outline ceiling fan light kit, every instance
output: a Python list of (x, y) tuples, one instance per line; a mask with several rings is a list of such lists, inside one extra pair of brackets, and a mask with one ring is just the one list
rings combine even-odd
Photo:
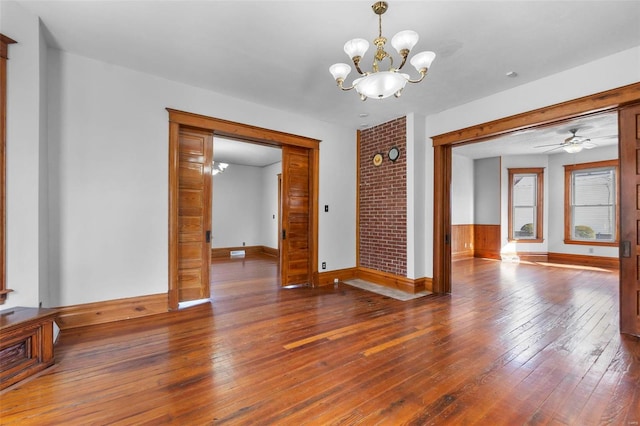
[[(579, 130), (578, 128), (568, 130), (572, 135), (568, 137), (558, 144), (552, 144), (535, 146), (534, 148), (540, 148), (553, 146), (555, 147), (543, 152), (547, 153), (561, 149), (568, 153), (572, 154), (581, 152), (584, 148), (589, 149), (597, 147), (598, 145), (592, 142), (590, 138), (583, 137), (576, 134)], [(617, 137), (617, 135), (610, 135), (608, 136), (601, 136), (595, 138), (603, 138), (601, 139)]]
[[(423, 80), (436, 55), (433, 51), (423, 51), (413, 56), (409, 62), (418, 72), (420, 76), (416, 79), (411, 79), (410, 75), (399, 71), (404, 67), (411, 50), (418, 43), (419, 36), (415, 31), (409, 30), (400, 31), (392, 37), (391, 43), (403, 60), (397, 68), (393, 68), (393, 58), (384, 49), (387, 39), (382, 36), (382, 16), (388, 8), (388, 4), (382, 0), (372, 4), (372, 9), (379, 19), (379, 36), (372, 41), (376, 47), (371, 71), (363, 71), (359, 65), (369, 46), (369, 42), (361, 37), (347, 41), (344, 46), (344, 51), (351, 60), (361, 77), (355, 79), (350, 87), (344, 87), (344, 81), (352, 69), (350, 65), (343, 63), (333, 64), (329, 69), (339, 88), (345, 91), (355, 89), (363, 101), (368, 98), (383, 99), (393, 95), (397, 98), (401, 95), (406, 83), (418, 83)], [(390, 63), (387, 70), (380, 70), (381, 63), (386, 60)]]

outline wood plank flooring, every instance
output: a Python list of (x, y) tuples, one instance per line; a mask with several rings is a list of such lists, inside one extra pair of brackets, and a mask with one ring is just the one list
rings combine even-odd
[(56, 346), (56, 365), (37, 376), (0, 394), (2, 425), (172, 424), (363, 425), (523, 425), (637, 425), (640, 420), (640, 341), (618, 333), (618, 273), (556, 266), (535, 266), (476, 259), (454, 262), (453, 295), (433, 296), (402, 302), (341, 284), (336, 287), (280, 289), (276, 264), (266, 259), (234, 259), (212, 264), (211, 302), (154, 317), (63, 332)]

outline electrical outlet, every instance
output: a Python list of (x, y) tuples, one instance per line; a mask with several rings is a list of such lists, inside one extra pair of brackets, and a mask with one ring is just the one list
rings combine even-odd
[(242, 244), (243, 248), (246, 244), (244, 241)]
[(326, 262), (322, 262), (322, 265), (321, 266), (323, 270), (326, 269)]
[(327, 212), (329, 211), (329, 206), (327, 205), (324, 206), (324, 211)]

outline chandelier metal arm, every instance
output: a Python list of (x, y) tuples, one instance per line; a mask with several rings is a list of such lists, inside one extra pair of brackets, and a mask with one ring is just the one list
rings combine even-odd
[(344, 79), (337, 79), (336, 81), (339, 88), (344, 91), (348, 91), (354, 89), (355, 86), (352, 85), (351, 87), (343, 87)]
[(400, 53), (402, 57), (402, 61), (399, 67), (398, 66), (398, 70), (401, 70), (405, 64), (409, 54), (409, 49), (402, 49), (400, 52)]
[[(415, 54), (409, 62), (418, 72), (420, 76), (416, 79), (411, 79), (407, 73), (401, 72), (418, 40), (419, 36), (414, 30), (404, 30), (396, 33), (391, 40), (391, 46), (400, 54), (399, 67), (394, 68), (394, 58), (385, 49), (387, 39), (382, 34), (382, 16), (388, 8), (386, 1), (376, 1), (372, 6), (374, 13), (378, 15), (378, 37), (372, 41), (376, 48), (374, 54), (371, 71), (361, 69), (360, 64), (362, 58), (369, 47), (369, 42), (361, 38), (355, 38), (346, 42), (343, 49), (353, 63), (360, 77), (356, 78), (350, 87), (344, 87), (345, 80), (352, 69), (352, 67), (344, 63), (335, 63), (328, 68), (341, 91), (356, 89), (362, 101), (368, 98), (383, 99), (391, 96), (400, 97), (406, 83), (420, 83), (426, 77), (428, 69), (435, 57), (435, 52), (425, 51)], [(387, 63), (388, 58), (388, 68), (383, 68)]]
[(365, 75), (366, 73), (362, 71), (359, 65), (361, 58), (360, 56), (354, 56), (352, 59), (354, 65), (357, 71), (360, 75)]
[(415, 80), (410, 79), (406, 80), (410, 83), (418, 83), (422, 81), (425, 77), (427, 75), (427, 71), (429, 70), (423, 68), (423, 69), (420, 70), (420, 78)]

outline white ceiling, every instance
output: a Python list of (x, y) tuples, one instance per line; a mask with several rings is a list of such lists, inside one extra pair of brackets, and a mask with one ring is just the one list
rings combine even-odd
[(571, 130), (577, 130), (576, 135), (587, 138), (595, 145), (600, 147), (618, 144), (618, 127), (617, 112), (613, 111), (582, 117), (548, 126), (514, 132), (481, 142), (466, 145), (454, 148), (452, 153), (474, 159), (496, 157), (510, 155), (537, 155), (541, 154), (550, 155), (565, 153), (559, 146), (564, 140), (572, 135)]
[[(562, 71), (640, 44), (640, 1), (389, 1), (389, 9), (383, 17), (383, 35), (390, 39), (398, 30), (413, 29), (422, 37), (413, 51), (434, 50), (437, 56), (424, 82), (407, 87), (402, 97), (361, 102), (355, 93), (338, 91), (327, 67), (336, 62), (349, 62), (342, 49), (345, 40), (360, 36), (370, 41), (377, 36), (378, 21), (370, 7), (373, 1), (93, 1), (17, 1), (40, 17), (48, 35), (48, 43), (56, 48), (255, 102), (355, 128), (375, 125), (410, 112), (426, 115), (440, 111)], [(517, 71), (518, 78), (505, 77), (507, 71)], [(362, 59), (369, 69), (371, 51)], [(408, 70), (415, 77), (415, 70)]]
[(282, 156), (281, 149), (269, 146), (235, 140), (214, 136), (213, 156), (214, 161), (231, 164), (259, 167), (267, 166), (275, 163), (281, 161)]

